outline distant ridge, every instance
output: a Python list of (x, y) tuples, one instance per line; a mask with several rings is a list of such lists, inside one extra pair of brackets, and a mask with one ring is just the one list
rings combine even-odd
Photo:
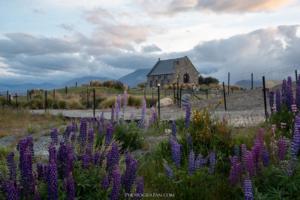
[(120, 81), (124, 84), (129, 85), (127, 86), (134, 87), (138, 85), (138, 84), (146, 81), (147, 79), (147, 77), (146, 77), (150, 70), (151, 69), (138, 69), (133, 72), (126, 75), (120, 78), (119, 81)]

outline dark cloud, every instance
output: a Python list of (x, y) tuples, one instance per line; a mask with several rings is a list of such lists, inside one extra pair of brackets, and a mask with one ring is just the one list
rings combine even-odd
[(162, 51), (157, 45), (153, 44), (151, 45), (143, 46), (142, 48), (142, 52), (147, 53), (155, 52), (159, 52)]

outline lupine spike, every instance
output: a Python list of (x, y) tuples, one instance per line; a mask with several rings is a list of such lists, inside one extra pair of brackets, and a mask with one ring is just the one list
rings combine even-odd
[(135, 199), (135, 200), (139, 200), (142, 199), (142, 196), (144, 192), (144, 181), (143, 177), (138, 177), (136, 181), (136, 194), (138, 195)]
[(248, 178), (247, 177), (244, 181), (243, 185), (244, 193), (245, 200), (253, 200), (254, 198), (253, 194), (252, 183), (250, 179)]
[(111, 193), (110, 198), (112, 200), (117, 200), (119, 197), (121, 186), (121, 174), (118, 166), (115, 166), (115, 167), (112, 173), (112, 180), (113, 184)]
[(176, 166), (176, 167), (180, 167), (181, 157), (181, 146), (174, 138), (170, 138), (171, 149), (172, 155), (172, 159)]

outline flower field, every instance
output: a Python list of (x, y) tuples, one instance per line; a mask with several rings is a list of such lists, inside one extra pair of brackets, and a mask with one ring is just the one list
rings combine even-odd
[[(145, 99), (142, 103), (141, 112), (141, 119), (137, 122), (126, 122), (121, 118), (126, 111), (128, 100), (127, 92), (118, 96), (115, 105), (112, 109), (111, 120), (105, 120), (102, 114), (96, 118), (84, 118), (68, 124), (63, 132), (53, 127), (50, 134), (51, 140), (48, 146), (48, 157), (41, 157), (34, 152), (34, 140), (30, 135), (20, 140), (12, 151), (5, 151), (0, 153), (0, 199), (16, 200), (21, 199), (66, 199), (70, 200), (79, 199), (189, 199), (300, 199), (300, 162), (298, 161), (300, 145), (300, 117), (297, 112), (300, 107), (300, 81), (294, 88), (291, 78), (283, 81), (282, 88), (269, 92), (269, 101), (272, 111), (267, 122), (251, 131), (244, 129), (238, 131), (228, 125), (225, 119), (218, 120), (211, 117), (207, 110), (198, 110), (188, 105), (184, 108), (186, 113), (185, 118), (170, 122), (159, 121), (159, 117), (155, 108), (150, 108), (151, 116), (149, 120), (144, 117), (148, 109)], [(164, 135), (167, 139), (160, 140), (151, 148), (146, 137)]]

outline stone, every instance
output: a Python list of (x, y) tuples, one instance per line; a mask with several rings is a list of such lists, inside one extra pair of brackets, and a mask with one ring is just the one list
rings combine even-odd
[(173, 100), (170, 98), (167, 97), (160, 100), (160, 106), (163, 107), (167, 107), (173, 105)]

